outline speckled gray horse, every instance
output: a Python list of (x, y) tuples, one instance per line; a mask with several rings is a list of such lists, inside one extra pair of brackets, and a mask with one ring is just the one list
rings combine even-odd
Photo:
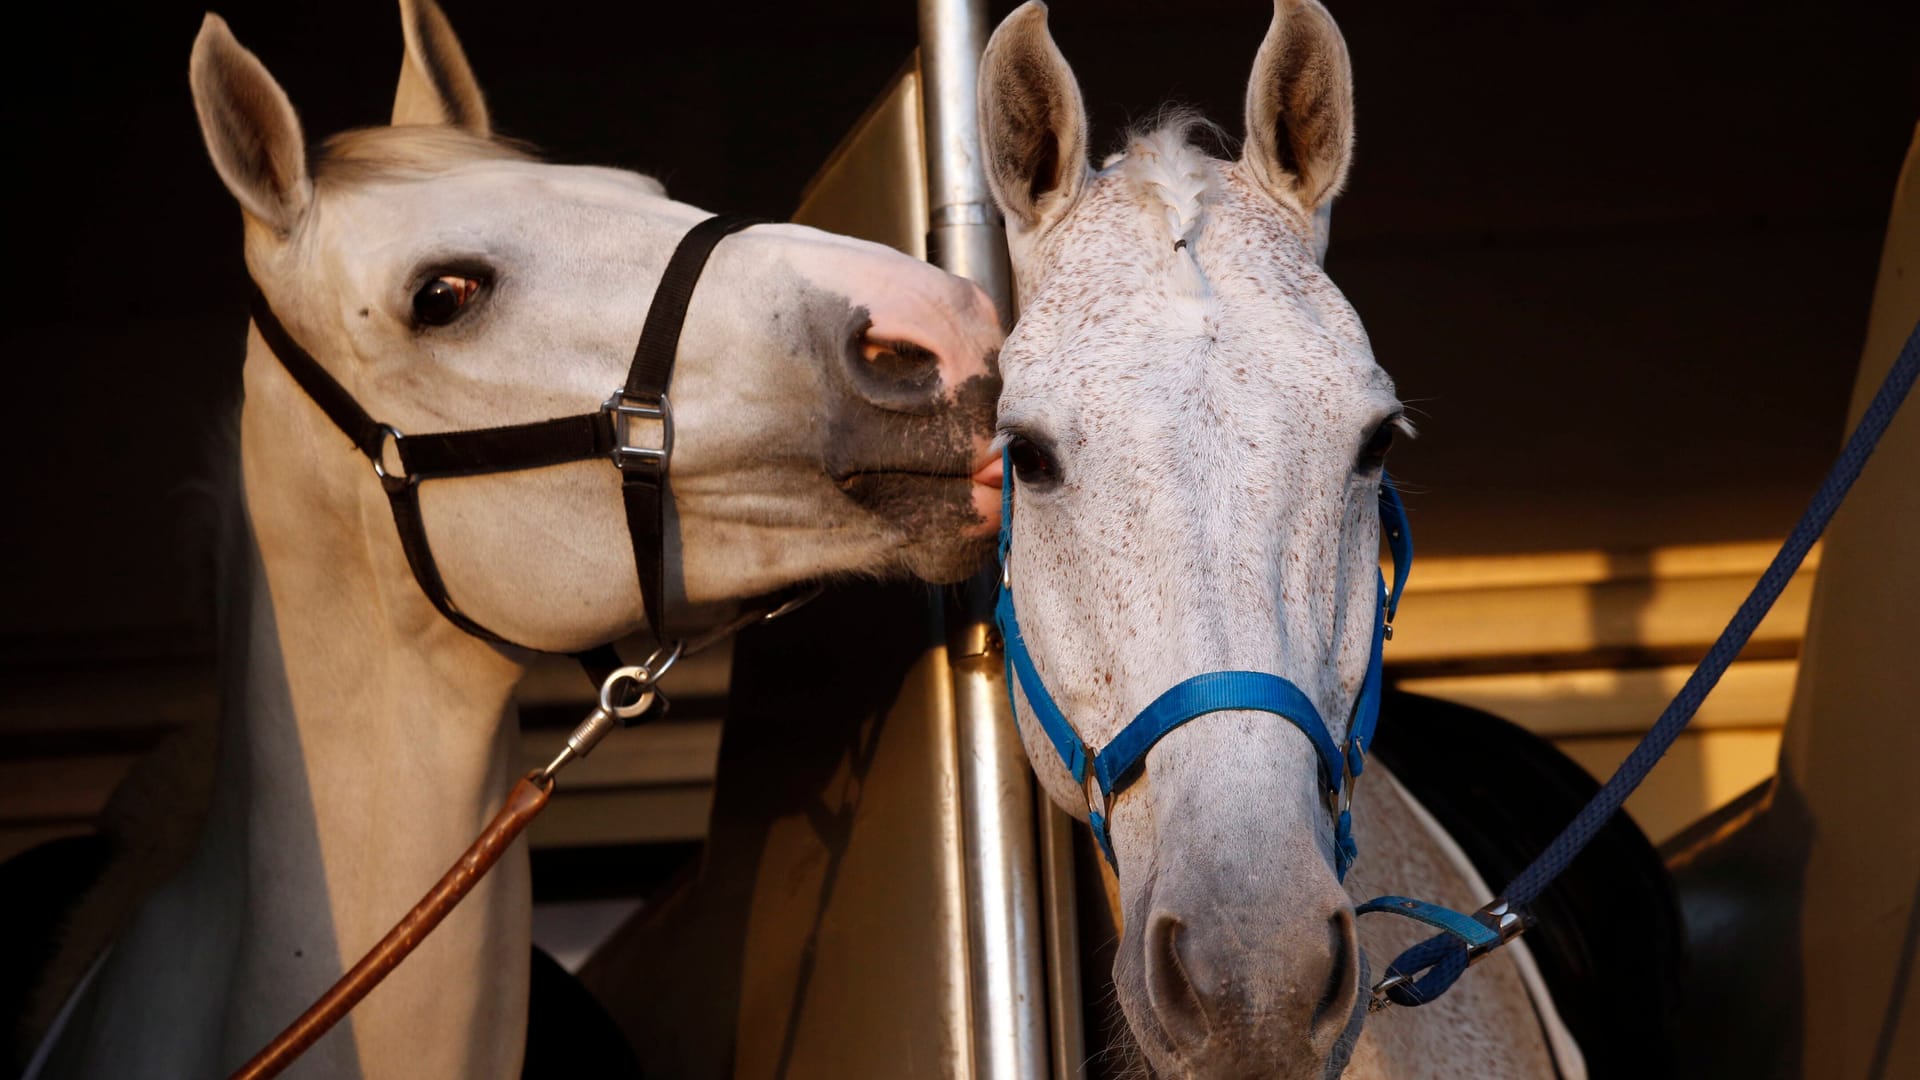
[[(989, 174), (1007, 220), (1022, 311), (1004, 349), (999, 427), (1017, 474), (1010, 568), (1025, 637), (1042, 678), (1088, 747), (1100, 748), (1162, 691), (1200, 672), (1251, 669), (1298, 684), (1341, 740), (1370, 653), (1378, 560), (1377, 489), (1393, 432), (1407, 429), (1392, 381), (1375, 361), (1358, 317), (1321, 268), (1330, 203), (1347, 173), (1352, 143), (1351, 77), (1345, 45), (1329, 14), (1313, 0), (1280, 0), (1248, 85), (1244, 153), (1222, 161), (1190, 144), (1191, 117), (1136, 134), (1096, 172), (1087, 166), (1088, 127), (1075, 78), (1049, 36), (1043, 5), (1027, 3), (998, 28), (983, 60), (979, 100)], [(1361, 855), (1344, 886), (1335, 878), (1332, 825), (1311, 743), (1293, 726), (1265, 713), (1222, 711), (1193, 720), (1160, 740), (1110, 813), (1124, 927), (1115, 973), (1120, 1002), (1149, 1070), (1165, 1077), (1541, 1077), (1584, 1073), (1522, 949), (1507, 949), (1435, 1005), (1364, 1018), (1367, 977), (1426, 929), (1379, 915), (1357, 924), (1353, 901), (1387, 893), (1427, 897), (1471, 911), (1489, 894), (1454, 845), (1379, 763), (1368, 768), (1352, 807)], [(1018, 713), (1031, 760), (1054, 800), (1083, 819), (1089, 804), (1020, 698)]]

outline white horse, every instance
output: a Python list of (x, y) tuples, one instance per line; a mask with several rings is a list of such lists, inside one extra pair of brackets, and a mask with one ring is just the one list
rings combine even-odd
[[(1009, 574), (1025, 637), (1042, 679), (1086, 746), (1099, 749), (1163, 690), (1199, 673), (1235, 669), (1277, 674), (1303, 689), (1340, 742), (1370, 657), (1380, 536), (1375, 508), (1386, 449), (1405, 422), (1390, 379), (1375, 362), (1358, 317), (1321, 269), (1328, 206), (1347, 174), (1352, 142), (1350, 69), (1344, 41), (1316, 0), (1280, 0), (1248, 85), (1243, 156), (1221, 161), (1189, 144), (1191, 118), (1136, 135), (1096, 172), (1087, 167), (1088, 125), (1075, 78), (1048, 33), (1044, 5), (1028, 2), (998, 27), (982, 62), (979, 99), (986, 162), (1008, 229), (1022, 311), (1004, 349), (999, 426), (1016, 474)], [(1267, 713), (1222, 710), (1176, 728), (1146, 755), (1143, 774), (1110, 807), (1124, 927), (1115, 968), (1118, 999), (1151, 1072), (1166, 1076), (1534, 1078), (1585, 1073), (1522, 948), (1479, 966), (1440, 1002), (1365, 1019), (1369, 975), (1430, 929), (1379, 915), (1356, 921), (1354, 901), (1394, 892), (1473, 910), (1490, 895), (1453, 843), (1379, 764), (1368, 767), (1352, 808), (1362, 857), (1343, 887), (1335, 873), (1333, 820), (1317, 777), (1321, 760), (1295, 727)], [(1084, 820), (1090, 800), (1062, 765), (1022, 693), (1017, 711), (1028, 753), (1053, 800)]]
[[(472, 840), (514, 780), (518, 733), (509, 698), (532, 654), (465, 634), (434, 610), (407, 567), (380, 481), (255, 333), (248, 340), (239, 440), (245, 520), (236, 519), (224, 576), (223, 710), (214, 801), (184, 867), (134, 913), (62, 1015), (43, 1076), (222, 1076), (259, 1049), (402, 916)], [(621, 382), (669, 252), (704, 212), (669, 200), (653, 179), (611, 169), (547, 165), (490, 135), (487, 110), (460, 47), (433, 0), (402, 0), (405, 55), (392, 127), (358, 131), (310, 148), (284, 91), (212, 14), (193, 45), (190, 84), (212, 162), (243, 211), (246, 264), (282, 323), (373, 415), (410, 434), (518, 423), (592, 410)], [(826, 574), (910, 572), (935, 581), (961, 578), (986, 558), (998, 514), (996, 489), (971, 477), (988, 455), (999, 329), (992, 303), (973, 285), (892, 250), (798, 226), (747, 229), (718, 246), (694, 296), (672, 392), (677, 417), (670, 599), (685, 610), (741, 600)], [(568, 651), (640, 630), (643, 607), (615, 469), (604, 460), (422, 484), (425, 526), (448, 591), (464, 613), (508, 639)], [(428, 941), (294, 1068), (297, 1075), (468, 1078), (518, 1075), (526, 1021), (531, 902), (526, 848), (518, 844)]]

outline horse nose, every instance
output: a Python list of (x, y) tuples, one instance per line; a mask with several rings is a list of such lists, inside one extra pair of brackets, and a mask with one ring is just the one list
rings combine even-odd
[(977, 398), (990, 403), (998, 394), (997, 352), (1000, 341), (998, 315), (990, 298), (976, 284), (930, 267), (916, 266), (911, 274), (896, 278), (896, 287), (887, 294), (869, 298), (864, 307), (869, 320), (844, 353), (853, 390), (873, 405), (898, 412), (928, 412), (950, 400)]
[(1323, 902), (1318, 915), (1276, 920), (1253, 913), (1243, 920), (1218, 910), (1207, 911), (1207, 922), (1196, 925), (1180, 912), (1157, 907), (1150, 916), (1144, 939), (1146, 987), (1150, 1007), (1176, 1053), (1183, 1057), (1204, 1056), (1212, 1035), (1231, 1031), (1250, 1032), (1274, 1052), (1324, 1055), (1349, 1026), (1359, 993), (1360, 961), (1354, 913), (1342, 895), (1329, 912)]

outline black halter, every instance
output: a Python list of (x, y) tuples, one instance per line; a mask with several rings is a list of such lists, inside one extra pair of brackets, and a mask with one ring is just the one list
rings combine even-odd
[[(431, 553), (418, 498), (419, 483), (427, 479), (517, 471), (606, 456), (621, 470), (623, 498), (646, 617), (655, 639), (665, 644), (664, 512), (674, 432), (668, 391), (681, 334), (694, 289), (713, 249), (724, 237), (761, 221), (732, 214), (702, 220), (684, 235), (670, 259), (650, 307), (625, 383), (594, 412), (517, 425), (409, 436), (373, 418), (284, 328), (256, 286), (251, 299), (251, 315), (268, 347), (302, 389), (370, 461), (387, 494), (403, 550), (419, 586), (438, 611), (456, 626), (483, 640), (522, 648), (464, 614), (451, 599)], [(621, 662), (608, 644), (575, 655), (598, 682)], [(385, 466), (386, 443), (391, 442), (403, 472), (391, 474)], [(659, 426), (657, 443), (637, 441), (639, 426)]]

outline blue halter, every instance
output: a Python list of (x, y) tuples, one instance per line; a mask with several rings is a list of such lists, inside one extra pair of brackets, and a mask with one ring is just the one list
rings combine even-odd
[(1382, 679), (1382, 653), (1412, 562), (1410, 535), (1400, 498), (1383, 475), (1379, 498), (1380, 521), (1394, 562), (1395, 576), (1390, 590), (1383, 574), (1379, 575), (1377, 608), (1366, 675), (1355, 702), (1345, 750), (1337, 744), (1309, 697), (1289, 680), (1261, 671), (1216, 671), (1193, 676), (1167, 690), (1141, 712), (1097, 754), (1088, 749), (1050, 695), (1035, 666), (1017, 621), (1009, 568), (1014, 472), (1009, 455), (1003, 455), (1002, 522), (998, 547), (1003, 576), (995, 616), (1004, 642), (1010, 700), (1016, 682), (1065, 767), (1087, 794), (1092, 831), (1108, 862), (1118, 869), (1106, 826), (1112, 801), (1138, 774), (1137, 769), (1151, 748), (1174, 729), (1204, 714), (1228, 710), (1272, 712), (1295, 725), (1311, 740), (1320, 759), (1320, 782), (1335, 818), (1336, 872), (1342, 879), (1358, 853), (1351, 832), (1350, 794), (1353, 781), (1362, 773), (1378, 717)]

